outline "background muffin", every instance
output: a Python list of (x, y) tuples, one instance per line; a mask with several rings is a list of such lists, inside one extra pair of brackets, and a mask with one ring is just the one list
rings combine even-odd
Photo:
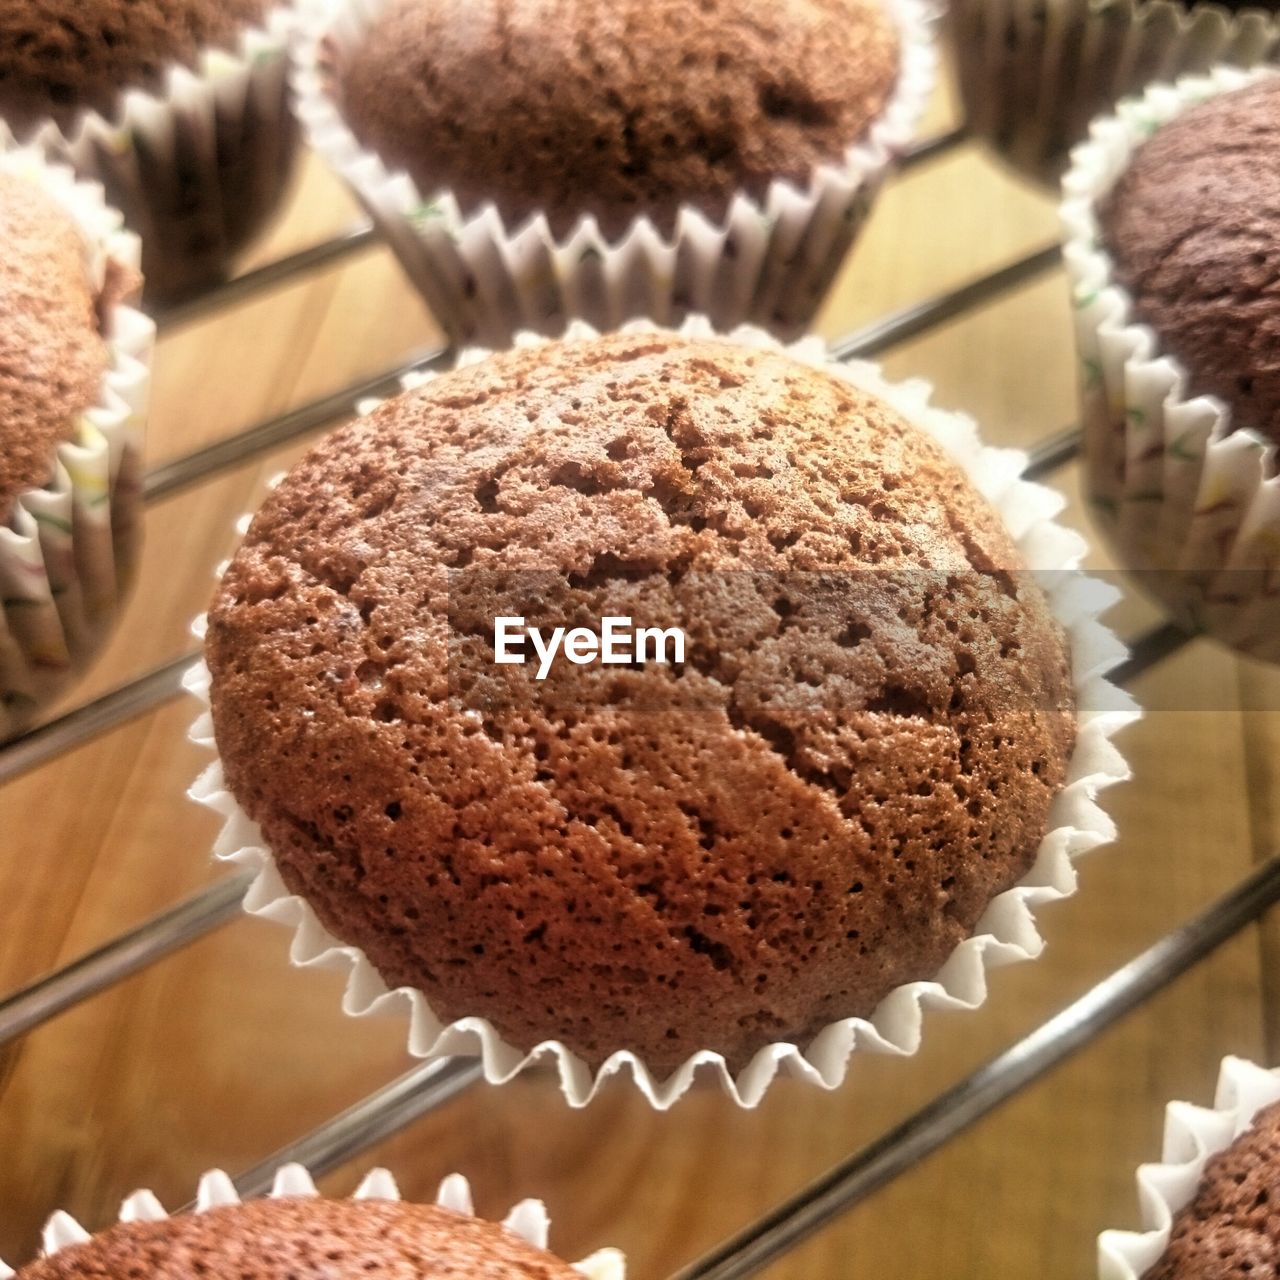
[(272, 0), (153, 0), (145, 6), (123, 0), (3, 0), (0, 8), (0, 114), (20, 138), (48, 117), (69, 131), (86, 108), (111, 118), (123, 93), (132, 88), (162, 93), (167, 70), (175, 63), (194, 69), (204, 48), (232, 49), (244, 25), (262, 25)]
[(1274, 60), (1280, 45), (1280, 27), (1274, 2), (1180, 4), (1166, 0), (955, 0), (948, 9), (953, 51), (968, 128), (991, 144), (998, 154), (1028, 176), (1055, 184), (1067, 166), (1070, 148), (1085, 137), (1090, 121), (1111, 109), (1122, 98), (1156, 82), (1170, 82), (1187, 73), (1204, 73), (1219, 62), (1248, 67)]
[[(214, 727), (228, 788), (263, 831), (285, 881), (339, 938), (362, 949), (390, 983), (420, 988), (443, 1019), (484, 1015), (520, 1049), (554, 1038), (594, 1064), (624, 1048), (664, 1074), (702, 1048), (739, 1067), (769, 1042), (809, 1040), (830, 1021), (870, 1013), (892, 987), (934, 974), (996, 896), (1023, 877), (1036, 855), (1074, 743), (1072, 674), (1063, 636), (995, 515), (936, 444), (866, 392), (780, 354), (659, 334), (629, 334), (496, 356), (391, 403), (314, 450), (269, 499), (224, 578), (207, 625)], [(492, 660), (494, 616), (516, 613), (541, 626), (617, 613), (687, 630), (687, 667), (568, 668), (543, 682)]]
[(6, 249), (0, 269), (0, 522), (6, 531), (0, 547), (0, 739), (17, 731), (64, 689), (70, 676), (83, 669), (112, 628), (136, 559), (139, 527), (139, 438), (145, 417), (153, 325), (124, 304), (139, 287), (137, 240), (120, 230), (120, 215), (104, 206), (100, 191), (75, 182), (69, 170), (50, 165), (36, 151), (16, 148), (0, 126), (0, 232)]
[(1280, 76), (1267, 76), (1244, 88), (1215, 97), (1171, 120), (1140, 146), (1099, 209), (1103, 245), (1113, 261), (1115, 280), (1132, 298), (1134, 318), (1154, 329), (1159, 346), (1185, 370), (1190, 393), (1216, 395), (1229, 408), (1231, 429), (1250, 428), (1280, 443), (1280, 299), (1273, 287), (1280, 268)]
[(314, 145), (354, 187), (440, 321), (454, 338), (505, 346), (520, 328), (558, 334), (574, 316), (611, 328), (639, 314), (668, 322), (698, 310), (723, 327), (750, 318), (787, 332), (803, 326), (822, 298), (892, 157), (905, 143), (933, 76), (927, 20), (916, 0), (750, 0), (745, 4), (623, 3), (385, 0), (369, 5), (305, 0), (296, 60), (298, 108)]
[(34, 138), (85, 176), (98, 179), (144, 240), (149, 294), (165, 300), (209, 284), (225, 274), (235, 253), (258, 231), (279, 202), (288, 182), (296, 134), (286, 103), (283, 52), (286, 12), (271, 0), (150, 0), (146, 5), (117, 0), (0, 0), (0, 115), (21, 139)]
[(449, 189), (466, 215), (491, 200), (511, 230), (542, 212), (560, 240), (585, 216), (595, 217), (607, 239), (617, 240), (643, 215), (670, 238), (682, 206), (696, 207), (719, 223), (737, 191), (763, 202), (772, 181), (783, 178), (803, 187), (819, 165), (843, 166), (845, 150), (881, 116), (899, 78), (899, 33), (879, 0), (797, 0), (689, 5), (676, 0), (577, 0), (529, 5), (497, 0), (477, 5), (466, 0), (389, 0), (361, 41), (336, 63), (336, 97), (357, 138), (392, 168), (406, 170), (424, 193)]
[(1062, 211), (1081, 365), (1088, 490), (1093, 509), (1122, 563), (1191, 630), (1203, 630), (1259, 658), (1280, 660), (1276, 583), (1280, 522), (1273, 477), (1280, 381), (1275, 352), (1280, 323), (1271, 283), (1280, 262), (1274, 212), (1280, 207), (1280, 172), (1273, 141), (1280, 100), (1275, 73), (1221, 68), (1210, 77), (1191, 77), (1175, 86), (1157, 86), (1094, 127), (1090, 141), (1076, 152)]
[[(136, 1192), (122, 1206), (119, 1224), (90, 1237), (66, 1212), (53, 1215), (44, 1232), (44, 1255), (16, 1273), (18, 1280), (87, 1280), (91, 1277), (129, 1276), (139, 1280), (190, 1280), (194, 1276), (251, 1276), (261, 1280), (302, 1280), (371, 1274), (413, 1280), (475, 1277), (493, 1280), (624, 1280), (625, 1261), (616, 1250), (603, 1249), (571, 1267), (546, 1251), (548, 1220), (542, 1203), (528, 1199), (515, 1207), (500, 1226), (474, 1216), (467, 1179), (455, 1174), (443, 1180), (434, 1205), (403, 1203), (394, 1180), (384, 1169), (370, 1172), (350, 1199), (321, 1199), (306, 1168), (287, 1164), (276, 1171), (270, 1197), (241, 1202), (227, 1176), (216, 1170), (202, 1177), (195, 1210), (168, 1217), (151, 1192)], [(16, 1275), (0, 1261), (0, 1278)]]
[(1228, 1056), (1221, 1065), (1213, 1108), (1171, 1102), (1166, 1110), (1163, 1162), (1138, 1169), (1144, 1231), (1106, 1231), (1099, 1237), (1098, 1254), (1100, 1280), (1225, 1280), (1274, 1275), (1280, 1267), (1280, 1226), (1275, 1209), (1276, 1186), (1280, 1183), (1280, 1074)]
[(1280, 1102), (1256, 1114), (1246, 1132), (1208, 1161), (1193, 1199), (1174, 1216), (1169, 1243), (1159, 1262), (1146, 1274), (1147, 1280), (1202, 1280), (1211, 1276), (1233, 1277), (1274, 1273), (1280, 1266), (1280, 1218), (1273, 1209), (1272, 1198), (1280, 1181)]
[(74, 438), (80, 415), (98, 402), (110, 358), (100, 326), (111, 304), (110, 282), (95, 284), (86, 269), (84, 235), (70, 214), (39, 185), (0, 168), (0, 239), (7, 248), (0, 265), (0, 520), (6, 520), (20, 494), (48, 483), (54, 473), (57, 445)]
[(333, 1200), (305, 1197), (258, 1200), (155, 1221), (120, 1223), (82, 1244), (70, 1245), (17, 1271), (19, 1280), (84, 1280), (124, 1274), (142, 1280), (187, 1280), (194, 1275), (251, 1275), (260, 1280), (303, 1280), (372, 1273), (381, 1277), (426, 1280), (479, 1275), (497, 1280), (581, 1280), (575, 1269), (494, 1224), (433, 1206), (374, 1200)]

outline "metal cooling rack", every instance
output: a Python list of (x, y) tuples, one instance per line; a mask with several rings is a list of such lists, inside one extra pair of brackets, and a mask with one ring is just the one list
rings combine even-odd
[[(1123, 966), (1020, 1040), (751, 1224), (675, 1274), (670, 1280), (732, 1280), (756, 1274), (1073, 1055), (1280, 902), (1279, 850), (1218, 901)], [(252, 874), (233, 875), (0, 1000), (0, 1048), (74, 1006), (235, 919)], [(406, 1127), (481, 1080), (480, 1066), (472, 1059), (444, 1059), (417, 1066), (235, 1178), (242, 1195), (265, 1194), (279, 1164), (298, 1160), (320, 1176)], [(395, 393), (402, 375), (449, 362), (451, 351), (438, 349), (415, 353), (393, 368), (152, 469), (145, 478), (145, 499), (153, 503), (354, 414), (358, 401)], [(83, 744), (165, 704), (180, 694), (182, 676), (199, 658), (191, 651), (1, 746), (0, 786)], [(831, 344), (839, 359), (868, 358), (948, 322), (1055, 267), (1061, 248), (1051, 244), (967, 284), (893, 313)], [(223, 284), (159, 316), (161, 331), (216, 313), (376, 244), (374, 229), (364, 224)], [(1130, 640), (1130, 655), (1110, 676), (1123, 687), (1182, 648), (1194, 637), (1173, 625), (1164, 623)], [(1030, 449), (1026, 477), (1043, 479), (1076, 458), (1081, 431), (1071, 426), (1043, 439)], [(966, 138), (959, 128), (922, 141), (903, 158), (904, 170), (948, 151)]]

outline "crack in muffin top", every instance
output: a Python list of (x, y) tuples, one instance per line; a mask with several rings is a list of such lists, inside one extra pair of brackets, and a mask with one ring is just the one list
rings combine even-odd
[(566, 236), (582, 214), (594, 214), (606, 236), (614, 240), (642, 213), (671, 235), (679, 206), (689, 203), (719, 221), (737, 190), (762, 199), (774, 177), (804, 185), (822, 163), (838, 165), (884, 110), (898, 79), (898, 33), (878, 0), (451, 0), (390, 0), (352, 50), (334, 53), (334, 91), (352, 132), (392, 168), (406, 168), (425, 195), (448, 187), (467, 213), (492, 199), (510, 229), (543, 210), (556, 236)]
[[(592, 1062), (627, 1047), (661, 1071), (708, 1046), (738, 1065), (769, 1040), (807, 1037), (831, 1019), (868, 1014), (893, 986), (932, 976), (990, 902), (1029, 870), (1075, 741), (1072, 682), (1065, 640), (996, 514), (934, 441), (866, 391), (780, 353), (667, 334), (619, 335), (518, 349), (451, 373), (390, 402), (316, 446), (265, 501), (215, 595), (206, 638), (215, 731), (229, 789), (262, 827), (286, 882), (338, 937), (362, 948), (389, 983), (420, 988), (443, 1019), (482, 1015), (521, 1048), (556, 1038)], [(493, 661), (494, 618), (515, 614), (543, 628), (629, 614), (639, 626), (681, 626), (688, 641), (684, 665), (556, 666), (545, 681)]]

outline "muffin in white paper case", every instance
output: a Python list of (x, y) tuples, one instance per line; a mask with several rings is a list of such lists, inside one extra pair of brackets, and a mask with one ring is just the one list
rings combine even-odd
[[(536, 1250), (548, 1250), (549, 1219), (544, 1205), (538, 1200), (525, 1200), (513, 1207), (501, 1226)], [(196, 1214), (243, 1203), (228, 1175), (216, 1169), (201, 1176), (194, 1210)], [(43, 1232), (43, 1256), (52, 1256), (62, 1249), (89, 1241), (93, 1236), (71, 1216), (60, 1210), (50, 1218)], [(272, 1199), (314, 1197), (319, 1194), (309, 1171), (300, 1164), (288, 1164), (277, 1169), (270, 1195)], [(588, 1280), (625, 1280), (625, 1261), (622, 1254), (613, 1249), (603, 1249), (571, 1266)], [(454, 1173), (441, 1182), (435, 1202), (436, 1206), (467, 1217), (474, 1216), (470, 1186), (466, 1178)], [(162, 1221), (170, 1216), (151, 1191), (134, 1192), (123, 1204), (118, 1218), (121, 1223)], [(374, 1169), (364, 1178), (350, 1199), (357, 1201), (398, 1201), (402, 1199), (393, 1176), (386, 1169)], [(8, 1280), (16, 1273), (0, 1259), (0, 1280)]]
[(1194, 1199), (1210, 1158), (1226, 1149), (1249, 1128), (1256, 1114), (1280, 1100), (1280, 1072), (1265, 1070), (1243, 1059), (1228, 1057), (1222, 1061), (1213, 1108), (1204, 1108), (1181, 1102), (1170, 1103), (1167, 1108), (1161, 1163), (1141, 1166), (1137, 1176), (1143, 1230), (1139, 1232), (1112, 1230), (1101, 1233), (1098, 1243), (1099, 1280), (1138, 1280), (1162, 1258), (1170, 1240), (1174, 1215)]
[(182, 297), (225, 278), (234, 256), (259, 232), (278, 207), (288, 187), (297, 148), (297, 126), (288, 101), (287, 46), (292, 17), (289, 4), (270, 8), (260, 25), (245, 27), (231, 48), (204, 48), (193, 68), (175, 62), (165, 70), (162, 88), (124, 90), (107, 116), (85, 107), (65, 129), (50, 118), (37, 127), (32, 140), (85, 176), (102, 183), (110, 200), (122, 210), (129, 226), (142, 236), (148, 300)]
[[(829, 1090), (843, 1082), (854, 1050), (909, 1056), (920, 1046), (924, 1008), (974, 1009), (985, 1001), (987, 968), (1034, 957), (1043, 946), (1032, 914), (1036, 907), (1075, 892), (1074, 858), (1113, 838), (1114, 826), (1095, 801), (1100, 790), (1128, 776), (1127, 766), (1110, 739), (1139, 715), (1131, 699), (1104, 678), (1125, 653), (1122, 645), (1097, 620), (1119, 593), (1076, 572), (1086, 546), (1081, 538), (1052, 519), (1064, 504), (1058, 493), (1018, 478), (1026, 462), (1022, 452), (983, 447), (969, 418), (931, 408), (925, 383), (888, 384), (873, 365), (835, 363), (817, 338), (784, 349), (795, 358), (836, 375), (880, 397), (940, 443), (1000, 513), (1030, 571), (1035, 573), (1068, 637), (1078, 711), (1078, 733), (1063, 790), (1056, 796), (1034, 865), (1020, 884), (992, 900), (972, 936), (959, 945), (933, 980), (909, 983), (889, 993), (870, 1019), (849, 1018), (827, 1025), (804, 1050), (786, 1041), (767, 1044), (734, 1076), (721, 1055), (709, 1049), (695, 1053), (662, 1079), (631, 1051), (614, 1052), (596, 1071), (561, 1043), (548, 1040), (527, 1053), (504, 1041), (489, 1021), (470, 1016), (445, 1025), (435, 1016), (422, 992), (407, 987), (390, 992), (361, 950), (337, 942), (302, 899), (288, 892), (257, 828), (225, 787), (220, 761), (211, 765), (190, 793), (225, 820), (214, 850), (218, 859), (259, 872), (245, 899), (245, 910), (288, 924), (295, 932), (290, 954), (294, 964), (336, 966), (350, 971), (343, 1009), (354, 1016), (401, 1007), (410, 1012), (409, 1048), (415, 1056), (479, 1055), (488, 1081), (499, 1084), (544, 1058), (554, 1063), (570, 1105), (586, 1105), (606, 1078), (626, 1068), (652, 1106), (666, 1109), (692, 1085), (698, 1067), (705, 1067), (740, 1106), (755, 1107), (780, 1069)], [(193, 739), (216, 750), (208, 704), (209, 672), (199, 663), (185, 683), (207, 706), (192, 731)], [(743, 345), (782, 349), (761, 330), (741, 328), (726, 337)], [(683, 334), (711, 336), (709, 324), (694, 320), (684, 326)], [(592, 336), (593, 330), (577, 324), (569, 338)], [(468, 351), (459, 363), (481, 360), (485, 352)], [(630, 331), (654, 332), (654, 326), (640, 322)], [(521, 344), (543, 341), (525, 334)], [(203, 637), (204, 618), (194, 628)]]
[(908, 143), (936, 79), (932, 0), (885, 0), (900, 33), (899, 79), (884, 109), (862, 138), (850, 140), (842, 165), (820, 165), (804, 187), (776, 178), (762, 201), (740, 190), (719, 222), (689, 204), (679, 209), (673, 234), (667, 237), (646, 215), (635, 218), (620, 239), (608, 240), (592, 215), (582, 217), (559, 239), (542, 213), (510, 229), (491, 201), (465, 215), (450, 190), (421, 191), (406, 172), (389, 170), (376, 154), (362, 146), (344, 120), (331, 90), (332, 66), (368, 30), (388, 0), (300, 0), (292, 77), (298, 114), (310, 144), (352, 187), (435, 316), (454, 343), (505, 347), (524, 329), (555, 336), (574, 318), (610, 330), (640, 315), (670, 326), (693, 314), (707, 315), (719, 330), (750, 322), (789, 338), (804, 334), (868, 213), (881, 181)]
[(1118, 558), (1189, 629), (1207, 632), (1254, 657), (1280, 661), (1280, 492), (1275, 445), (1251, 429), (1233, 430), (1229, 409), (1213, 396), (1189, 396), (1187, 373), (1175, 359), (1162, 353), (1155, 332), (1134, 320), (1132, 299), (1116, 280), (1113, 264), (1101, 241), (1098, 208), (1144, 140), (1189, 107), (1273, 73), (1219, 67), (1208, 77), (1191, 77), (1120, 104), (1117, 114), (1094, 123), (1089, 141), (1076, 149), (1064, 186), (1065, 261), (1072, 289), (1080, 371), (1086, 478), (1090, 503)]
[[(108, 362), (97, 401), (79, 415), (72, 434), (50, 458), (47, 484), (19, 494), (8, 512), (0, 512), (0, 740), (21, 730), (85, 668), (112, 629), (128, 587), (138, 553), (141, 524), (141, 450), (148, 403), (154, 324), (130, 306), (115, 302), (102, 319)], [(87, 272), (96, 288), (103, 289), (109, 269), (138, 270), (139, 238), (123, 229), (121, 215), (106, 205), (99, 185), (77, 180), (70, 167), (48, 161), (35, 147), (19, 147), (0, 123), (0, 171), (36, 183), (74, 218), (83, 236)]]
[(967, 126), (1020, 172), (1055, 184), (1068, 162), (1070, 149), (1086, 136), (1090, 122), (1126, 96), (1158, 81), (1171, 81), (1184, 74), (1204, 73), (1219, 62), (1250, 68), (1280, 53), (1280, 18), (1260, 8), (1233, 13), (1215, 3), (1184, 3), (1170, 0), (950, 0), (948, 19)]

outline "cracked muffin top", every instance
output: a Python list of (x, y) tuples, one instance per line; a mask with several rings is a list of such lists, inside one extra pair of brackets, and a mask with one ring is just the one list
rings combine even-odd
[(51, 477), (56, 446), (73, 437), (80, 413), (98, 402), (109, 361), (108, 349), (99, 329), (99, 306), (108, 303), (90, 279), (83, 233), (68, 211), (34, 182), (10, 173), (0, 173), (0, 240), (7, 248), (0, 262), (0, 524), (8, 519), (15, 499), (25, 491), (44, 485)]
[(202, 50), (209, 47), (232, 47), (241, 29), (262, 19), (273, 0), (48, 0), (0, 0), (0, 115), (20, 136), (51, 116), (63, 128), (68, 128), (83, 109), (90, 108), (111, 119), (125, 89), (138, 88), (154, 91), (163, 89), (165, 72), (174, 64), (194, 66)]
[(1251, 428), (1280, 443), (1280, 146), (1280, 76), (1269, 76), (1250, 86), (1215, 97), (1182, 113), (1155, 133), (1137, 151), (1100, 210), (1103, 241), (1114, 262), (1116, 278), (1132, 297), (1135, 318), (1154, 329), (1162, 348), (1185, 368), (1192, 394), (1213, 394), (1230, 408), (1233, 428)]
[[(739, 1066), (768, 1041), (806, 1038), (832, 1019), (868, 1014), (893, 986), (933, 976), (991, 900), (1029, 870), (1074, 744), (1073, 691), (1065, 640), (995, 513), (935, 442), (869, 393), (782, 354), (669, 334), (619, 334), (504, 352), (397, 398), (316, 446), (266, 500), (215, 594), (206, 635), (213, 717), (228, 786), (263, 831), (284, 877), (337, 937), (362, 948), (390, 985), (418, 987), (444, 1020), (479, 1014), (522, 1049), (554, 1037), (593, 1063), (624, 1047), (661, 1072), (708, 1046)], [(494, 661), (495, 619), (516, 616), (545, 631), (620, 616), (686, 633), (684, 663), (553, 666), (547, 677)]]
[(496, 1224), (434, 1206), (375, 1200), (336, 1200), (302, 1197), (257, 1200), (149, 1222), (120, 1223), (80, 1244), (68, 1246), (18, 1271), (16, 1280), (96, 1280), (118, 1276), (141, 1280), (190, 1280), (204, 1275), (258, 1280), (319, 1280), (375, 1274), (388, 1280), (582, 1280), (571, 1267)]
[(689, 203), (719, 221), (736, 190), (761, 198), (775, 177), (805, 185), (819, 164), (837, 164), (882, 113), (898, 79), (897, 31), (878, 0), (458, 0), (389, 0), (363, 39), (334, 66), (334, 90), (353, 133), (392, 168), (405, 168), (425, 194), (448, 187), (467, 213), (491, 199), (511, 229), (544, 210), (557, 237), (567, 235), (582, 214), (594, 214), (606, 236), (615, 239), (642, 213), (670, 235), (680, 206)]
[(1174, 1216), (1169, 1244), (1156, 1266), (1146, 1273), (1144, 1280), (1252, 1280), (1280, 1274), (1280, 1103), (1263, 1110), (1236, 1141), (1209, 1160), (1193, 1200)]

